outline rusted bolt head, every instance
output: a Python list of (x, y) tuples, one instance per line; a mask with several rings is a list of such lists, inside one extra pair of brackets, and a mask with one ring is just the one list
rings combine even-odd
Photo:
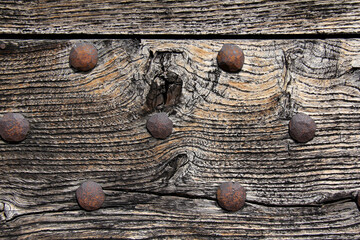
[(98, 53), (96, 48), (92, 44), (88, 43), (77, 43), (72, 49), (70, 53), (69, 62), (70, 60), (70, 65), (76, 69), (82, 71), (88, 71), (92, 69), (96, 66), (98, 59)]
[(219, 205), (224, 209), (230, 211), (237, 211), (243, 207), (245, 203), (246, 197), (246, 192), (245, 188), (240, 185), (239, 183), (233, 182), (225, 182), (220, 185), (217, 191), (217, 200)]
[(227, 72), (236, 73), (234, 72), (239, 72), (243, 66), (244, 62), (244, 56), (243, 52), (237, 45), (231, 44), (224, 44), (217, 56), (217, 60), (219, 67), (223, 70)]
[(19, 113), (6, 113), (0, 120), (0, 134), (2, 138), (6, 141), (11, 142), (19, 142), (25, 139), (29, 131), (30, 127), (30, 125), (27, 119), (25, 119), (23, 115)]
[(310, 141), (315, 135), (316, 128), (316, 124), (315, 123), (311, 117), (303, 113), (299, 113), (292, 117), (292, 118), (289, 123), (289, 133), (292, 138), (296, 141), (302, 143), (304, 143)]
[(168, 137), (172, 132), (173, 127), (173, 123), (168, 117), (166, 113), (157, 113), (150, 117), (147, 122), (146, 126), (151, 135), (155, 138), (162, 139), (164, 139)]
[(103, 191), (101, 186), (97, 183), (92, 181), (85, 181), (76, 191), (76, 197), (79, 204), (82, 208), (88, 211), (96, 210), (99, 209), (105, 200), (105, 195)]

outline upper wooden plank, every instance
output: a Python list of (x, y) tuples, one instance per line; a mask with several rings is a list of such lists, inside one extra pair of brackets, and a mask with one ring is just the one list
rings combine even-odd
[(289, 0), (285, 1), (281, 0), (272, 1), (264, 0), (239, 1), (227, 0), (203, 0), (199, 1), (187, 0), (80, 0), (51, 1), (41, 0), (34, 1), (14, 0), (1, 0), (0, 5), (0, 33), (5, 34), (133, 34), (159, 35), (163, 34), (198, 35), (214, 34), (231, 35), (317, 34), (348, 34), (360, 33), (360, 1), (354, 0), (339, 1), (333, 0), (301, 0), (297, 1)]

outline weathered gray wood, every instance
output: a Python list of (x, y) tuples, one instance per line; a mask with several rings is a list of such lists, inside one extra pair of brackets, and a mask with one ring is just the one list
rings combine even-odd
[[(360, 186), (359, 140), (360, 136), (359, 108), (360, 104), (359, 58), (360, 41), (356, 39), (329, 39), (322, 40), (91, 40), (99, 51), (99, 63), (91, 73), (78, 73), (69, 67), (68, 58), (71, 47), (77, 41), (4, 41), (6, 49), (0, 50), (0, 115), (10, 111), (21, 112), (30, 120), (32, 128), (27, 140), (19, 144), (0, 143), (0, 206), (1, 214), (0, 237), (8, 239), (24, 239), (125, 238), (140, 239), (151, 238), (204, 239), (208, 238), (231, 239), (360, 239), (360, 214), (353, 200)], [(215, 195), (217, 186), (224, 181), (238, 181), (246, 187), (248, 196), (244, 209), (235, 213), (227, 213), (216, 206)], [(74, 196), (76, 188), (86, 179), (96, 180), (104, 187), (107, 198), (102, 209), (91, 213), (80, 210)], [(287, 125), (291, 115), (301, 111), (312, 116), (318, 127), (316, 136), (311, 142), (304, 144), (295, 143), (289, 138)], [(216, 55), (222, 43), (236, 43), (244, 49), (245, 59), (243, 70), (238, 74), (228, 74), (217, 69)], [(146, 119), (155, 111), (167, 111), (174, 123), (174, 132), (167, 140), (152, 139), (145, 127)], [(166, 91), (165, 85), (181, 86), (181, 97), (177, 98), (179, 91)]]
[[(140, 194), (106, 191), (109, 195), (106, 206), (98, 211), (90, 213), (78, 210), (75, 205), (70, 206), (59, 211), (35, 212), (30, 215), (24, 215), (9, 223), (4, 223), (2, 232), (7, 235), (7, 239), (102, 239), (106, 238), (121, 239), (144, 239), (148, 238), (157, 239), (358, 239), (360, 218), (358, 210), (353, 202), (339, 202), (335, 204), (328, 204), (321, 207), (272, 207), (249, 204), (239, 213), (226, 213), (216, 206), (213, 201), (201, 199), (192, 199), (166, 196), (162, 197), (148, 194)], [(69, 197), (69, 202), (73, 199)]]
[(304, 0), (300, 1), (286, 0), (267, 1), (263, 0), (254, 1), (210, 0), (195, 1), (187, 0), (180, 1), (176, 0), (159, 1), (155, 0), (130, 0), (126, 1), (112, 0), (91, 0), (35, 1), (3, 0), (0, 4), (0, 33), (17, 34), (70, 34), (74, 33), (87, 34), (178, 34), (182, 35), (193, 34), (197, 35), (210, 34), (243, 35), (252, 34), (256, 35), (281, 34), (360, 33), (360, 2), (356, 0), (337, 1), (333, 0)]

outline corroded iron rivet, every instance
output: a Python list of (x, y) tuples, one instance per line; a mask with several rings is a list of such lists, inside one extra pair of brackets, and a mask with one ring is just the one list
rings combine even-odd
[(316, 125), (313, 119), (309, 116), (303, 113), (299, 113), (292, 117), (292, 118), (289, 123), (289, 133), (292, 138), (296, 141), (302, 143), (308, 142), (309, 141), (314, 138), (316, 129)]
[(150, 117), (147, 122), (146, 126), (151, 135), (155, 138), (162, 139), (164, 139), (168, 137), (172, 132), (173, 127), (173, 123), (168, 117), (166, 113), (157, 113)]
[(6, 44), (4, 43), (0, 43), (0, 49), (4, 50), (6, 48)]
[(77, 43), (72, 49), (70, 53), (69, 62), (70, 60), (70, 65), (76, 69), (82, 71), (88, 71), (92, 69), (96, 66), (98, 59), (98, 53), (96, 48), (92, 44), (88, 43)]
[(99, 209), (105, 200), (105, 195), (103, 191), (101, 186), (97, 183), (92, 181), (85, 181), (76, 191), (76, 197), (79, 204), (82, 208), (88, 211), (96, 210)]
[(244, 62), (244, 54), (242, 50), (237, 46), (233, 44), (224, 44), (217, 56), (217, 61), (220, 68), (225, 71), (233, 73), (238, 72), (240, 71), (243, 66)]
[(225, 182), (220, 185), (217, 191), (217, 200), (219, 205), (224, 209), (230, 211), (237, 211), (241, 209), (244, 206), (246, 198), (246, 192), (245, 188), (240, 185), (239, 183), (229, 182)]
[(25, 119), (23, 115), (19, 113), (6, 113), (0, 120), (0, 134), (2, 138), (6, 141), (11, 142), (19, 142), (25, 139), (30, 129), (30, 125), (27, 119)]

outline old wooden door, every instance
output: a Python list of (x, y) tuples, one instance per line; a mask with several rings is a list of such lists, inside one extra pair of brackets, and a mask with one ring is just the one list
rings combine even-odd
[[(39, 0), (34, 1), (2, 0), (0, 4), (0, 117), (9, 112), (21, 113), (30, 121), (31, 129), (25, 141), (12, 145), (0, 139), (0, 238), (5, 239), (339, 239), (360, 239), (360, 215), (356, 202), (360, 181), (359, 141), (360, 137), (360, 42), (358, 37), (360, 22), (360, 2), (355, 0), (246, 1), (218, 0), (191, 1), (187, 0), (65, 0), (61, 1)], [(238, 182), (248, 190), (245, 206), (238, 212), (226, 212), (216, 202), (216, 190), (220, 184), (228, 181)], [(74, 191), (86, 180), (97, 181), (103, 188), (107, 198), (100, 209), (89, 212), (79, 208)], [(92, 43), (98, 50), (99, 58), (96, 68), (85, 73), (74, 70), (68, 63), (71, 47), (80, 42)], [(288, 122), (295, 113), (305, 113), (313, 118), (317, 126), (315, 138), (307, 143), (295, 143), (288, 134)], [(244, 68), (238, 73), (228, 73), (219, 69), (215, 57), (225, 42), (235, 44), (243, 49), (245, 56)], [(146, 120), (156, 112), (166, 112), (175, 125), (172, 134), (165, 140), (154, 139), (146, 129)]]

